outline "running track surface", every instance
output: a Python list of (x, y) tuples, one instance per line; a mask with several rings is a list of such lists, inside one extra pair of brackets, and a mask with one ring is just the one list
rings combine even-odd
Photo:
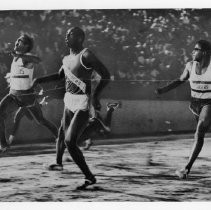
[(74, 189), (83, 182), (83, 177), (80, 171), (71, 160), (66, 152), (64, 156), (64, 168), (63, 172), (46, 170), (46, 165), (54, 163), (55, 157), (55, 153), (54, 144), (28, 145), (21, 145), (12, 147), (8, 153), (0, 155), (0, 169), (1, 173), (0, 180), (0, 202), (17, 201), (47, 201), (51, 202), (64, 201), (68, 202), (81, 201), (81, 202), (88, 201), (98, 202), (105, 201), (113, 202), (120, 201), (137, 201), (141, 202), (146, 201), (211, 201), (211, 139), (206, 139), (203, 149), (193, 168), (188, 180), (180, 180), (174, 175), (175, 170), (182, 167), (186, 162), (192, 146), (193, 140), (187, 139), (183, 139), (171, 141), (159, 141), (163, 139), (158, 139), (158, 141), (154, 141), (139, 143), (112, 145), (102, 145), (94, 146), (88, 151), (84, 151), (87, 162), (91, 169), (96, 175), (98, 182), (95, 186), (90, 187), (84, 191), (78, 191)]

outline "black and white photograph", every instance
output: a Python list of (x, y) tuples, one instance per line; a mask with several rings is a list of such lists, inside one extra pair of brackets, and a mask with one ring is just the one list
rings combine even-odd
[(153, 7), (148, 6), (138, 7), (98, 7), (85, 8), (61, 5), (52, 9), (50, 4), (46, 7), (20, 7), (0, 9), (0, 193), (0, 202), (31, 202), (35, 203), (52, 202), (83, 202), (121, 203), (126, 202), (146, 203), (163, 202), (211, 202), (211, 8), (207, 7)]

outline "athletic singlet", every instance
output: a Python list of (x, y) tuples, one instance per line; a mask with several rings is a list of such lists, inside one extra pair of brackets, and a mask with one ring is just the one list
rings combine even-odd
[(25, 67), (24, 67), (23, 63), (22, 58), (18, 58), (17, 61), (15, 57), (11, 65), (10, 83), (10, 89), (15, 90), (27, 90), (31, 88), (32, 84), (33, 77), (34, 67), (30, 69)]
[[(87, 49), (88, 48), (84, 48), (79, 54), (75, 55), (68, 55), (63, 58), (63, 67), (67, 70), (69, 71), (78, 78), (85, 83), (86, 87), (85, 89), (85, 93), (90, 94), (91, 92), (91, 74), (90, 69), (92, 69), (87, 67), (83, 64), (82, 60), (82, 56), (83, 54)], [(71, 81), (66, 73), (65, 74), (66, 92), (68, 92), (74, 94), (84, 94), (84, 93), (76, 84)]]
[(207, 68), (206, 72), (200, 75), (196, 74), (196, 71), (198, 67), (198, 62), (194, 61), (187, 63), (186, 68), (188, 69), (189, 73), (190, 74), (189, 79), (191, 90), (191, 95), (193, 98), (202, 99), (211, 99), (211, 62)]

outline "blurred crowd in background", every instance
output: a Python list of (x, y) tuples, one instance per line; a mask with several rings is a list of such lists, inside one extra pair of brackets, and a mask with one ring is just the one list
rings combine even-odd
[(68, 53), (64, 40), (67, 29), (73, 26), (79, 26), (86, 32), (86, 40), (84, 45), (92, 50), (102, 61), (106, 65), (110, 72), (114, 81), (122, 81), (131, 85), (138, 84), (146, 86), (158, 80), (168, 80), (179, 76), (186, 62), (191, 59), (191, 53), (196, 41), (200, 39), (210, 39), (211, 29), (211, 10), (207, 9), (143, 9), (127, 10), (74, 10), (30, 11), (0, 11), (0, 87), (2, 91), (7, 86), (4, 77), (10, 68), (12, 58), (6, 53), (13, 48), (15, 40), (22, 33), (28, 33), (35, 39), (35, 45), (33, 51), (42, 59), (42, 63), (38, 65), (37, 76), (53, 73), (57, 72), (60, 67), (63, 56)]

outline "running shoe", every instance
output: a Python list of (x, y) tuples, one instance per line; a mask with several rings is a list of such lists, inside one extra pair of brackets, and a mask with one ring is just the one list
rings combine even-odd
[(180, 170), (176, 170), (175, 174), (181, 179), (187, 179), (188, 177), (188, 175), (190, 171), (187, 169), (182, 169)]
[(89, 150), (90, 148), (93, 144), (92, 140), (90, 138), (85, 141), (85, 147), (84, 145), (83, 150)]
[(62, 171), (63, 169), (63, 165), (57, 164), (52, 164), (48, 166), (48, 170), (53, 171)]
[(121, 102), (117, 102), (111, 103), (113, 102), (108, 102), (107, 105), (107, 110), (111, 108), (115, 109), (114, 110), (120, 107), (121, 107)]
[(95, 184), (97, 180), (96, 179), (94, 176), (90, 179), (85, 179), (85, 182), (81, 185), (76, 188), (76, 190), (84, 190), (89, 186)]

